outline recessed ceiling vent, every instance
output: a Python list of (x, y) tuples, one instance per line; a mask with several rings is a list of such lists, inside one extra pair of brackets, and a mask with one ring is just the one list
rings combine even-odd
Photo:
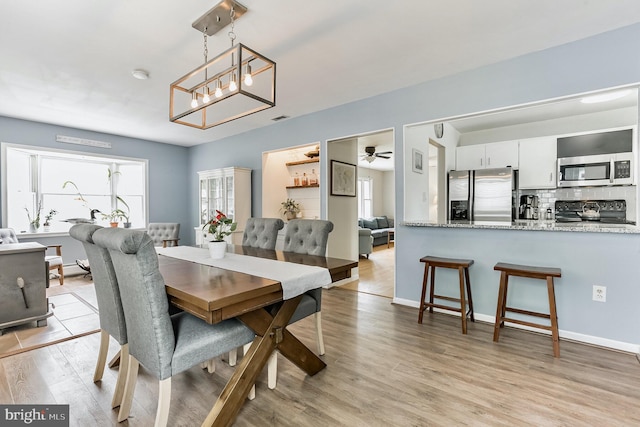
[(278, 121), (286, 119), (290, 117), (291, 116), (282, 115), (277, 117), (276, 117), (271, 120), (276, 121)]

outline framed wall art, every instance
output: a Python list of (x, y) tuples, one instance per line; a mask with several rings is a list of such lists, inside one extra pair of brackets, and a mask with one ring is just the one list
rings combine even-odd
[(357, 172), (356, 165), (335, 160), (331, 160), (331, 195), (338, 196), (343, 196), (356, 197), (356, 179), (357, 181), (356, 172)]
[(423, 152), (414, 148), (412, 150), (412, 168), (413, 172), (419, 173), (423, 174)]

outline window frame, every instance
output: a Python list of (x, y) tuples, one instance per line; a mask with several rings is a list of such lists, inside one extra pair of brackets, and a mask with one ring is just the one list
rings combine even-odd
[[(31, 179), (37, 194), (41, 194), (41, 175), (40, 171), (42, 158), (66, 158), (71, 161), (80, 161), (85, 160), (112, 165), (132, 162), (142, 164), (144, 168), (143, 203), (144, 212), (142, 216), (144, 222), (143, 227), (135, 227), (147, 229), (149, 221), (149, 160), (147, 159), (104, 154), (31, 145), (0, 142), (0, 161), (1, 168), (0, 181), (2, 185), (1, 203), (2, 221), (2, 228), (8, 228), (8, 199), (7, 166), (7, 149), (14, 149), (27, 151), (37, 155), (35, 159), (36, 166), (32, 171)], [(20, 232), (20, 236), (68, 236), (68, 231), (60, 231), (31, 233), (27, 232)], [(117, 200), (116, 194), (113, 190), (114, 184), (112, 180), (109, 188), (112, 208)]]
[[(359, 216), (363, 218), (373, 217), (373, 193), (374, 195), (373, 186), (373, 181), (374, 181), (372, 177), (366, 177), (358, 176), (357, 183), (358, 207)], [(368, 181), (369, 193), (367, 198), (362, 196), (363, 193), (364, 181)], [(370, 210), (369, 215), (365, 215), (365, 200), (370, 200)], [(359, 214), (362, 213), (362, 215)]]

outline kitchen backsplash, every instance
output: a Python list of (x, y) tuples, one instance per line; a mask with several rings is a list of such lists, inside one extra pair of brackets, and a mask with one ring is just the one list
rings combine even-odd
[(591, 187), (550, 189), (538, 190), (521, 190), (519, 195), (534, 195), (538, 196), (539, 202), (539, 211), (544, 212), (547, 208), (551, 208), (555, 212), (555, 200), (605, 200), (622, 199), (626, 201), (627, 215), (628, 220), (636, 220), (636, 186), (613, 186), (609, 187)]

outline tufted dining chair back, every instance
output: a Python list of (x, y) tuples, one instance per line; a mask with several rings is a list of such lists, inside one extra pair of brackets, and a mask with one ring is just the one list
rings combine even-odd
[(249, 218), (247, 221), (242, 240), (242, 246), (246, 246), (255, 248), (268, 249), (272, 250), (275, 249), (277, 239), (278, 231), (284, 227), (284, 223), (282, 219), (276, 218)]
[(160, 246), (164, 247), (171, 246), (177, 246), (178, 244), (180, 228), (180, 223), (149, 223), (147, 231), (155, 246)]
[(333, 230), (333, 223), (325, 220), (295, 219), (289, 221), (287, 227), (284, 244), (284, 251), (304, 254), (325, 256), (328, 238), (329, 233)]

